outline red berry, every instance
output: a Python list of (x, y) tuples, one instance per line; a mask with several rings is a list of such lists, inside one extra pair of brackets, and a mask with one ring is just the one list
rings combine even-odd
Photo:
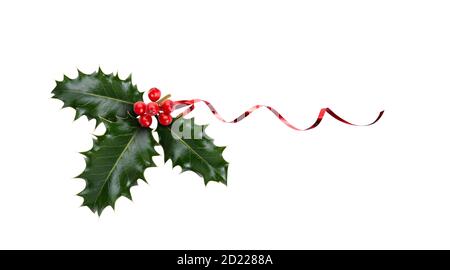
[(148, 96), (151, 101), (155, 102), (159, 99), (161, 95), (161, 91), (157, 88), (151, 88), (149, 91)]
[(158, 116), (159, 123), (164, 126), (167, 126), (171, 124), (172, 120), (172, 119), (171, 115), (163, 113)]
[(165, 100), (161, 105), (161, 107), (160, 105), (162, 111), (166, 114), (170, 114), (173, 110), (174, 109), (173, 106), (173, 101), (169, 100)]
[(139, 122), (141, 126), (147, 128), (151, 125), (152, 121), (152, 116), (149, 114), (144, 114), (139, 117)]
[(157, 115), (159, 111), (159, 106), (156, 102), (152, 102), (147, 104), (147, 113), (151, 115)]
[(140, 101), (139, 101), (135, 103), (134, 104), (134, 111), (137, 115), (141, 115), (145, 113), (146, 111), (146, 104), (144, 102)]

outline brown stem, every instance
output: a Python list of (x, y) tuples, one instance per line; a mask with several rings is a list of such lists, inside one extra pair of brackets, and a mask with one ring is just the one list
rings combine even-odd
[(157, 103), (160, 105), (162, 105), (160, 104), (171, 97), (171, 94), (168, 94), (163, 97), (161, 98), (160, 99)]

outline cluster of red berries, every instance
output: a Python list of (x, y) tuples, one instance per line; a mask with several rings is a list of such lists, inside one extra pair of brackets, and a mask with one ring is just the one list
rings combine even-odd
[(170, 99), (158, 101), (161, 96), (161, 91), (156, 88), (151, 88), (148, 94), (151, 102), (147, 104), (141, 101), (134, 103), (134, 111), (139, 117), (138, 119), (141, 126), (148, 128), (152, 123), (152, 117), (157, 116), (159, 124), (166, 126), (170, 125), (172, 123), (172, 119), (171, 115), (170, 115), (174, 108), (173, 103)]

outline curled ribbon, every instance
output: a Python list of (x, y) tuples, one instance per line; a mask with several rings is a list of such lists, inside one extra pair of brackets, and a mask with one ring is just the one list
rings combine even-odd
[(260, 108), (265, 108), (269, 110), (284, 124), (292, 129), (299, 131), (305, 131), (310, 130), (318, 126), (321, 122), (326, 112), (327, 113), (337, 120), (343, 123), (354, 126), (369, 126), (375, 124), (381, 118), (385, 111), (380, 111), (378, 117), (372, 122), (368, 124), (363, 125), (359, 125), (351, 123), (345, 120), (332, 111), (330, 108), (322, 108), (315, 122), (309, 127), (305, 129), (300, 129), (296, 127), (290, 123), (276, 110), (272, 106), (259, 105), (255, 105), (233, 120), (229, 121), (224, 120), (223, 118), (217, 111), (210, 102), (204, 100), (198, 99), (192, 99), (190, 100), (183, 100), (175, 101), (174, 104), (175, 110), (187, 106), (188, 108), (179, 114), (178, 117), (187, 115), (195, 109), (195, 103), (202, 102), (207, 105), (210, 110), (216, 118), (225, 123), (236, 123), (242, 120), (248, 116), (253, 112)]

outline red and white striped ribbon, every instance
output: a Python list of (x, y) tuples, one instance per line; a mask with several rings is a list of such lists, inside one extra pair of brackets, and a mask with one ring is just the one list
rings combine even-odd
[(301, 129), (296, 127), (290, 123), (276, 110), (272, 106), (259, 105), (255, 105), (233, 120), (231, 121), (226, 121), (217, 111), (210, 102), (204, 100), (198, 99), (193, 99), (189, 100), (184, 100), (174, 101), (174, 108), (177, 109), (188, 106), (189, 107), (177, 116), (184, 116), (192, 112), (195, 108), (195, 103), (202, 102), (207, 105), (210, 110), (216, 118), (223, 122), (228, 123), (236, 123), (242, 120), (248, 116), (253, 112), (260, 108), (265, 108), (269, 110), (282, 122), (287, 126), (295, 130), (299, 131), (303, 131), (310, 130), (318, 126), (324, 117), (325, 113), (327, 113), (337, 120), (343, 123), (354, 126), (369, 126), (375, 124), (381, 118), (385, 111), (380, 111), (378, 117), (372, 122), (368, 124), (360, 125), (354, 124), (347, 121), (342, 118), (335, 113), (329, 108), (322, 108), (315, 122), (309, 127), (305, 129)]

